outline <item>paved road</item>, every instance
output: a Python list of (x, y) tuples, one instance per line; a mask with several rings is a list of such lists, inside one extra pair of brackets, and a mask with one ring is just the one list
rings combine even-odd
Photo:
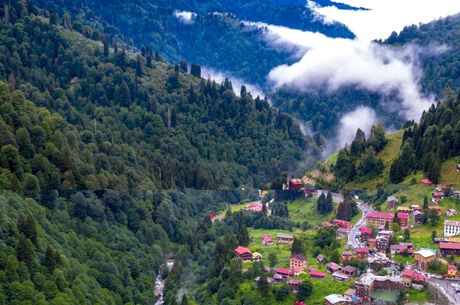
[(433, 283), (443, 294), (447, 296), (451, 304), (460, 304), (460, 292), (457, 293), (455, 289), (451, 284), (454, 283), (460, 283), (460, 281), (446, 280), (442, 279), (438, 279), (431, 277), (429, 280), (429, 282)]
[(362, 245), (358, 242), (356, 238), (358, 235), (360, 227), (364, 225), (367, 213), (372, 212), (373, 210), (368, 204), (363, 202), (360, 200), (356, 200), (358, 207), (362, 212), (361, 218), (358, 221), (350, 230), (348, 234), (348, 240), (347, 244), (355, 249), (361, 246)]

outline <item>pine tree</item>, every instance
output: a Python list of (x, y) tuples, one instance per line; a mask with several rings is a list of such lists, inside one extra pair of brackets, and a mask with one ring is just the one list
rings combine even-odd
[(239, 244), (243, 246), (247, 246), (249, 244), (250, 240), (247, 228), (245, 224), (244, 223), (240, 225), (239, 228), (237, 235), (237, 239)]
[(32, 244), (28, 238), (23, 234), (21, 234), (16, 245), (16, 255), (18, 259), (18, 261), (22, 261), (23, 262), (30, 268), (32, 266), (33, 260), (33, 248)]
[(340, 203), (337, 209), (337, 213), (336, 217), (339, 219), (345, 220), (348, 221), (351, 219), (351, 207), (350, 203), (346, 200), (344, 198), (344, 201)]
[(428, 200), (426, 196), (425, 195), (423, 202), (423, 210), (426, 210), (428, 207)]
[(321, 214), (325, 214), (325, 209), (326, 199), (324, 194), (323, 191), (319, 197), (318, 196), (317, 205), (317, 211)]

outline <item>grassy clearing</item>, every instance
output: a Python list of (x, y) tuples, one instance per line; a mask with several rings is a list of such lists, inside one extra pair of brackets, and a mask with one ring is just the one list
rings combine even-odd
[(338, 152), (337, 152), (333, 154), (328, 157), (327, 160), (329, 164), (334, 165), (336, 164), (338, 156)]
[(428, 301), (430, 300), (430, 296), (429, 292), (425, 289), (421, 291), (414, 289), (410, 289), (409, 292), (408, 301), (411, 303), (423, 304)]
[(300, 222), (301, 223), (305, 221), (314, 226), (318, 225), (325, 221), (331, 221), (334, 217), (335, 209), (339, 203), (334, 202), (334, 209), (331, 213), (324, 215), (320, 214), (316, 209), (317, 197), (309, 197), (305, 199), (305, 198), (298, 199), (292, 202), (288, 203), (289, 218), (296, 222)]
[[(268, 255), (272, 252), (276, 253), (278, 260), (277, 266), (282, 267), (289, 268), (289, 259), (291, 252), (291, 246), (284, 244), (279, 245), (276, 241), (276, 236), (278, 233), (291, 234), (295, 233), (284, 230), (270, 229), (258, 229), (248, 228), (248, 232), (250, 236), (251, 241), (248, 247), (252, 252), (257, 252), (261, 253), (264, 259), (265, 265), (268, 265)], [(261, 241), (264, 234), (269, 235), (274, 241), (273, 245), (262, 245)]]

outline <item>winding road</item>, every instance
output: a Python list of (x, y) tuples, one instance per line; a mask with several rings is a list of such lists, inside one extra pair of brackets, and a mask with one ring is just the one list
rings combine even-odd
[(355, 249), (361, 246), (357, 239), (360, 227), (364, 225), (365, 224), (366, 216), (368, 213), (373, 211), (373, 210), (368, 204), (363, 202), (360, 200), (356, 200), (358, 208), (362, 211), (362, 213), (361, 217), (358, 221), (350, 230), (348, 234), (348, 240), (347, 245), (352, 247)]

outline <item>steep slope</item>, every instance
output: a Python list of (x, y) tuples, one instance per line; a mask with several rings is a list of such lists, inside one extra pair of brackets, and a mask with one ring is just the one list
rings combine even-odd
[[(175, 187), (216, 188), (255, 187), (266, 183), (301, 160), (306, 143), (297, 123), (289, 116), (271, 108), (266, 100), (254, 99), (242, 89), (242, 98), (236, 97), (228, 80), (221, 85), (187, 74), (185, 64), (173, 66), (162, 61), (160, 56), (148, 49), (143, 51), (145, 57), (109, 47), (105, 35), (88, 27), (79, 28), (83, 34), (71, 29), (71, 22), (66, 15), (63, 20), (63, 27), (57, 24), (56, 15), (43, 11), (37, 16), (24, 9), (9, 9), (9, 15), (0, 21), (0, 39), (2, 50), (0, 57), (0, 70), (12, 93), (2, 85), (3, 100), (2, 127), (11, 139), (9, 144), (20, 150), (16, 133), (22, 133), (27, 141), (27, 134), (45, 130), (44, 140), (39, 143), (26, 143), (30, 150), (29, 154), (20, 153), (20, 162), (26, 173), (39, 175), (40, 188), (79, 189), (94, 189), (171, 188)], [(15, 105), (15, 98), (23, 96), (13, 89), (18, 89), (38, 107), (45, 107), (51, 113), (59, 113), (71, 130), (67, 133), (46, 129), (37, 115), (41, 110), (30, 107), (22, 109), (23, 101)], [(49, 172), (57, 175), (55, 180), (37, 173), (38, 159), (53, 166)], [(192, 73), (199, 76), (201, 67), (194, 65)], [(18, 115), (24, 112), (31, 119), (22, 121)], [(62, 161), (62, 154), (67, 156), (67, 166)], [(96, 37), (104, 42), (92, 40), (86, 37)], [(51, 145), (56, 152), (46, 151)]]
[(224, 209), (223, 201), (235, 203), (243, 199), (254, 199), (257, 193), (195, 191), (187, 192), (117, 192), (113, 191), (83, 192), (66, 192), (48, 191), (39, 193), (36, 200), (11, 192), (1, 191), (0, 196), (0, 304), (37, 304), (41, 305), (94, 304), (154, 304), (156, 299), (154, 293), (155, 279), (165, 268), (160, 268), (166, 257), (176, 257), (176, 263), (169, 274), (164, 270), (162, 275), (166, 279), (167, 293), (174, 298), (181, 283), (179, 279), (191, 271), (198, 272), (206, 269), (212, 259), (211, 249), (215, 247), (216, 231), (211, 231), (206, 240), (198, 239), (210, 230), (211, 224), (207, 213)]
[[(384, 145), (377, 149), (372, 143), (372, 139), (366, 139), (364, 133), (358, 129), (355, 139), (350, 146), (342, 149), (338, 152), (336, 162), (330, 168), (322, 165), (315, 171), (307, 173), (307, 178), (311, 179), (311, 184), (318, 183), (323, 186), (327, 185), (344, 186), (350, 189), (377, 188), (387, 184), (413, 184), (418, 183), (423, 179), (427, 178), (436, 183), (460, 184), (460, 174), (457, 170), (457, 164), (460, 164), (460, 90), (456, 97), (452, 91), (447, 91), (446, 98), (435, 107), (434, 105), (422, 115), (420, 123), (406, 122), (404, 129), (386, 136), (385, 137)], [(335, 179), (327, 181), (324, 177), (333, 171)], [(314, 177), (314, 173), (323, 171), (321, 175)], [(368, 152), (373, 145), (375, 149), (373, 153)]]
[[(313, 14), (304, 4), (285, 6), (276, 5), (267, 0), (235, 1), (214, 0), (210, 1), (184, 0), (178, 1), (164, 0), (134, 1), (96, 1), (92, 0), (78, 1), (48, 0), (36, 0), (37, 6), (56, 11), (61, 16), (67, 12), (77, 22), (95, 27), (114, 37), (131, 44), (139, 49), (143, 46), (149, 46), (160, 51), (167, 58), (176, 62), (182, 59), (199, 63), (226, 72), (262, 87), (266, 83), (265, 79), (270, 69), (280, 64), (291, 63), (295, 50), (288, 51), (275, 48), (263, 38), (261, 30), (241, 25), (241, 20), (260, 21), (316, 31), (336, 37), (353, 37), (352, 33), (344, 26), (336, 23), (327, 24), (315, 19)], [(198, 13), (192, 20), (180, 20), (174, 16), (175, 11), (183, 10)]]

